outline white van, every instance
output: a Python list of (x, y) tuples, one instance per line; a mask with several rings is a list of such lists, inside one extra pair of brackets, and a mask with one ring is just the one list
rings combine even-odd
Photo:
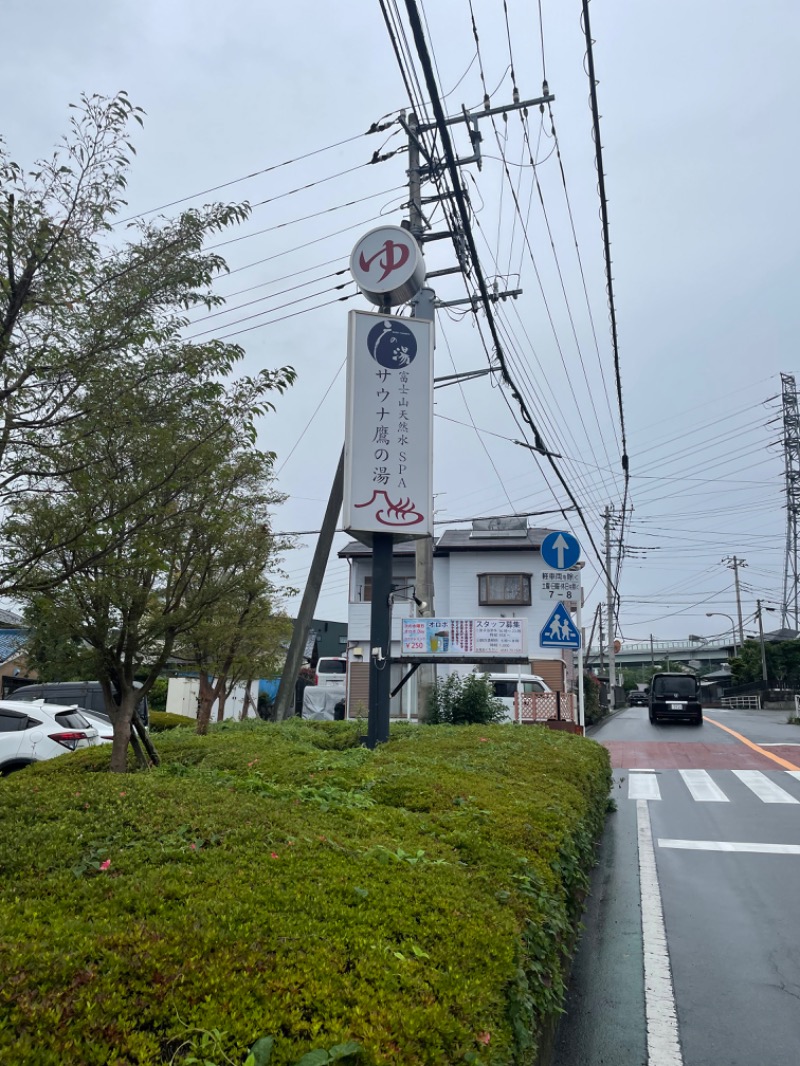
[(328, 687), (335, 687), (344, 690), (346, 684), (347, 670), (347, 659), (342, 657), (320, 657), (315, 668), (315, 676), (314, 685)]
[(516, 674), (510, 673), (493, 673), (488, 675), (492, 684), (494, 696), (501, 701), (507, 710), (506, 717), (508, 721), (514, 721), (514, 707), (515, 695), (518, 691), (523, 694), (528, 693), (535, 693), (550, 692), (551, 690), (541, 676), (530, 674)]

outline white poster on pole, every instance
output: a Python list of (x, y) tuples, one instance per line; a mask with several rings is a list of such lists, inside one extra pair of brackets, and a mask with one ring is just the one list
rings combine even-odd
[(432, 474), (433, 385), (433, 322), (352, 310), (349, 316), (347, 369), (347, 408), (345, 438), (344, 529), (368, 544), (374, 532), (395, 533), (397, 540), (427, 536), (433, 533)]

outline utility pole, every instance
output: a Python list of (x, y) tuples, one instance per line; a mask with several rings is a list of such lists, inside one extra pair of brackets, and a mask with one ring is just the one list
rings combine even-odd
[(762, 616), (763, 611), (774, 613), (776, 608), (763, 606), (762, 600), (758, 599), (756, 601), (757, 606), (756, 613), (758, 619), (762, 669), (762, 676), (765, 689), (768, 687), (768, 673), (764, 634)]
[[(294, 698), (294, 684), (301, 662), (308, 629), (315, 610), (343, 499), (344, 467), (342, 454), (334, 483), (295, 625), (276, 703), (276, 715), (279, 721), (290, 716)], [(419, 124), (412, 115), (410, 124), (402, 116), (400, 121), (409, 136), (409, 227), (423, 248), (425, 240), (451, 237), (457, 249), (463, 245), (457, 233), (424, 234), (425, 222), (422, 212), (422, 204), (437, 201), (449, 195), (421, 198), (422, 178), (432, 179), (441, 171), (442, 165), (425, 151), (420, 142), (420, 134), (438, 131), (438, 123)], [(481, 167), (479, 120), (552, 102), (556, 98), (546, 91), (542, 97), (493, 108), (484, 107), (473, 115), (463, 107), (460, 115), (444, 120), (447, 127), (466, 123), (473, 150), (472, 156), (455, 160), (457, 166), (474, 163)], [(429, 616), (433, 614), (433, 538), (426, 538), (417, 549), (416, 595), (429, 606), (425, 610)], [(416, 298), (412, 311), (413, 316), (433, 321), (436, 303), (433, 290), (423, 288)], [(432, 272), (430, 276), (466, 273), (467, 265), (462, 252), (458, 266)], [(487, 298), (493, 302), (517, 296), (522, 290), (489, 293)], [(465, 304), (477, 309), (480, 298), (473, 296), (463, 300), (449, 301), (446, 306)], [(390, 691), (388, 670), (384, 670), (377, 684)], [(420, 153), (426, 157), (427, 166), (420, 166)], [(387, 596), (391, 594), (391, 573), (390, 569)], [(373, 565), (377, 553), (373, 543)], [(373, 642), (372, 647), (384, 647)], [(371, 656), (371, 668), (376, 665)], [(378, 594), (373, 586), (373, 596)]]
[(758, 620), (762, 668), (762, 677), (765, 687), (768, 685), (768, 677), (762, 615), (762, 600), (756, 599), (757, 607), (756, 613)]
[(313, 618), (331, 549), (343, 499), (344, 475), (344, 450), (342, 450), (333, 482), (302, 598), (295, 622), (277, 696), (275, 715), (278, 722), (293, 716), (294, 711), (295, 684), (301, 665), (310, 625)]
[(650, 634), (650, 639), (651, 661), (651, 667), (654, 672), (655, 669), (654, 646), (654, 638), (652, 634)]
[(740, 644), (740, 646), (744, 646), (744, 633), (740, 589), (739, 576), (738, 572), (740, 568), (746, 567), (746, 561), (739, 558), (736, 555), (723, 558), (722, 563), (734, 571), (734, 580), (737, 609)]
[(800, 626), (800, 573), (798, 569), (798, 552), (800, 504), (800, 415), (795, 376), (781, 373), (782, 393), (783, 442), (785, 470), (786, 523), (786, 537), (783, 594), (781, 613), (783, 627), (798, 630)]
[(599, 616), (599, 666), (600, 674), (602, 675), (604, 668), (604, 640), (602, 603), (598, 604)]
[[(409, 229), (423, 251), (425, 222), (422, 207), (420, 157), (420, 144), (417, 133), (417, 116), (411, 112), (408, 122)], [(415, 541), (415, 596), (425, 605), (417, 608), (417, 617), (431, 617), (435, 616), (434, 599), (433, 553), (434, 542), (433, 536), (428, 536)], [(426, 717), (430, 694), (434, 680), (434, 665), (422, 664), (417, 675), (417, 718), (420, 722)], [(412, 316), (434, 322), (435, 318), (435, 294), (432, 289), (425, 287), (412, 302)]]
[(614, 645), (615, 637), (614, 586), (613, 588), (611, 557), (611, 519), (612, 507), (608, 506), (605, 511), (605, 549), (606, 561), (607, 597), (608, 647), (611, 710), (615, 709), (615, 694), (616, 670), (615, 649)]

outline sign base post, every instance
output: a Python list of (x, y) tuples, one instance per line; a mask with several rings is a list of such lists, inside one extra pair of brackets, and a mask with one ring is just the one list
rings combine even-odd
[(375, 532), (372, 536), (373, 560), (370, 641), (369, 695), (367, 747), (373, 749), (380, 743), (386, 743), (389, 738), (391, 682), (391, 607), (393, 548), (394, 537), (392, 533)]

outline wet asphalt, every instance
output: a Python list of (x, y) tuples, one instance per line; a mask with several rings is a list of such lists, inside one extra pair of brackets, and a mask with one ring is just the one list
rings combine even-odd
[[(648, 801), (674, 990), (683, 1066), (798, 1066), (800, 1062), (800, 854), (770, 854), (689, 850), (662, 845), (659, 841), (746, 842), (774, 845), (800, 845), (800, 777), (707, 721), (703, 726), (649, 724), (646, 708), (628, 708), (597, 728), (592, 736), (615, 752), (614, 793), (617, 809), (607, 820), (583, 920), (585, 928), (574, 960), (566, 1007), (557, 1038), (552, 1066), (645, 1066), (648, 1062), (635, 801), (629, 797), (631, 770), (651, 770), (660, 798)], [(786, 724), (787, 712), (710, 712), (706, 714), (792, 765), (800, 767), (800, 728)], [(690, 792), (680, 768), (700, 768), (709, 760), (708, 776), (725, 800), (700, 802)], [(744, 769), (746, 774), (755, 770), (792, 802), (765, 802), (736, 775)], [(630, 754), (631, 766), (621, 765)]]

